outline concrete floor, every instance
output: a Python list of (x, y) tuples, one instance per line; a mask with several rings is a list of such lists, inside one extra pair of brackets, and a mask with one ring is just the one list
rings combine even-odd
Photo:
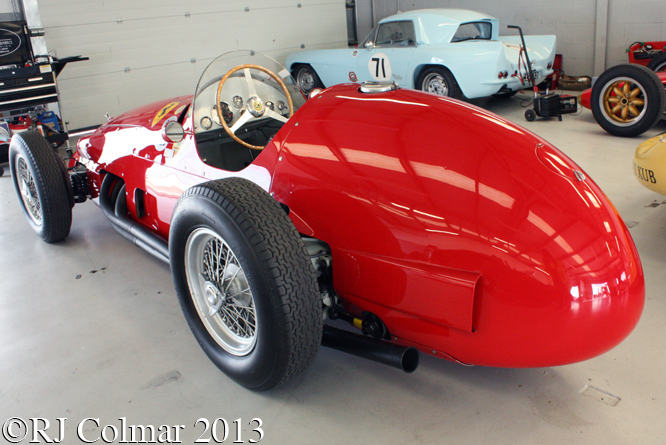
[(234, 420), (242, 418), (242, 442), (260, 438), (248, 423), (254, 418), (261, 418), (265, 444), (403, 444), (410, 443), (433, 444), (666, 444), (666, 378), (666, 296), (664, 291), (666, 259), (666, 198), (644, 189), (632, 176), (632, 158), (635, 147), (650, 136), (666, 131), (666, 122), (635, 140), (609, 136), (596, 124), (589, 110), (558, 120), (525, 122), (518, 98), (474, 101), (522, 125), (550, 141), (574, 159), (605, 191), (630, 227), (642, 259), (646, 278), (647, 300), (643, 317), (634, 333), (617, 348), (593, 360), (564, 367), (516, 370), (461, 366), (424, 355), (419, 369), (411, 375), (329, 349), (322, 349), (313, 366), (293, 382), (267, 393), (251, 393), (227, 379), (204, 355), (189, 330), (178, 306), (168, 267), (119, 237), (94, 203), (76, 205), (70, 238), (60, 244), (48, 245), (35, 236), (23, 218), (8, 173), (0, 181), (0, 424), (12, 417), (50, 419), (50, 438), (58, 437), (56, 418), (65, 418), (65, 443), (78, 443), (77, 427), (85, 418), (99, 418), (99, 429), (90, 420), (81, 427), (89, 441), (99, 437), (104, 425), (121, 426), (120, 417), (135, 425), (184, 425), (179, 434), (183, 443), (192, 443), (204, 430), (204, 423), (194, 424), (199, 419), (225, 418), (233, 429), (226, 443), (236, 441)]

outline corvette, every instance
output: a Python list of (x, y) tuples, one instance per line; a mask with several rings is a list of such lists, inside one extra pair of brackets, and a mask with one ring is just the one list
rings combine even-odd
[[(638, 323), (644, 304), (644, 277), (638, 254), (625, 224), (602, 191), (579, 166), (547, 141), (496, 115), (461, 101), (397, 87), (394, 83), (345, 84), (311, 92), (307, 101), (286, 69), (266, 56), (250, 51), (226, 54), (209, 64), (192, 95), (156, 102), (115, 117), (79, 142), (68, 170), (37, 133), (15, 134), (10, 144), (10, 165), (20, 203), (32, 228), (47, 242), (57, 242), (69, 235), (73, 205), (92, 198), (122, 236), (170, 264), (176, 293), (191, 330), (208, 357), (233, 380), (250, 389), (267, 391), (307, 369), (322, 344), (413, 372), (418, 364), (418, 351), (463, 364), (505, 367), (543, 367), (572, 363), (600, 355), (620, 343)], [(349, 331), (331, 326), (331, 319), (349, 323)]]
[[(500, 28), (498, 19), (475, 11), (455, 9), (424, 9), (401, 13), (382, 19), (357, 48), (315, 50), (293, 53), (286, 59), (286, 65), (297, 81), (300, 88), (307, 93), (315, 87), (327, 87), (344, 82), (381, 81), (396, 81), (401, 87), (417, 89), (444, 96), (474, 98), (496, 95), (509, 96), (530, 85), (525, 55), (518, 36), (499, 36)], [(555, 56), (556, 38), (551, 35), (525, 37), (534, 77), (540, 80), (551, 74)]]

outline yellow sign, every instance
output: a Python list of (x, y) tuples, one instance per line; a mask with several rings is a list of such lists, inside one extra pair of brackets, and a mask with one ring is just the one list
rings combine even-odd
[(180, 102), (172, 102), (163, 107), (157, 114), (154, 118), (152, 124), (152, 126), (154, 126), (164, 118), (168, 113), (174, 109), (179, 105), (180, 105)]

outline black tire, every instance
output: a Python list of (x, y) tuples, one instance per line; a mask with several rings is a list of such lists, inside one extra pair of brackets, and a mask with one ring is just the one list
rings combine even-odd
[(310, 65), (300, 64), (293, 71), (293, 76), (297, 84), (306, 96), (310, 94), (310, 92), (316, 88), (324, 88), (324, 86), (316, 72)]
[[(174, 284), (185, 317), (200, 346), (217, 367), (239, 384), (253, 390), (268, 390), (291, 379), (303, 371), (314, 360), (321, 342), (323, 327), (322, 304), (313, 267), (301, 238), (281, 206), (257, 185), (240, 177), (208, 182), (188, 189), (178, 201), (171, 222), (169, 245), (169, 253)], [(211, 260), (209, 254), (216, 245), (218, 260)], [(233, 292), (246, 300), (241, 303), (229, 296)], [(233, 312), (233, 306), (246, 308)], [(206, 260), (215, 267), (207, 268)]]
[(3, 167), (0, 166), (0, 177), (2, 177), (3, 176), (5, 171)]
[[(625, 64), (610, 68), (601, 74), (592, 88), (591, 101), (591, 108), (595, 119), (600, 126), (609, 133), (617, 136), (628, 137), (638, 136), (653, 127), (662, 116), (666, 102), (666, 95), (663, 84), (653, 71), (643, 66), (634, 64)], [(622, 92), (622, 96), (616, 95), (618, 90)], [(630, 92), (625, 94), (625, 88)]]
[(24, 212), (32, 228), (45, 242), (52, 243), (62, 240), (69, 235), (72, 219), (73, 194), (67, 173), (62, 160), (55, 152), (49, 143), (36, 131), (26, 131), (13, 136), (9, 150), (9, 163), (15, 188)]
[(528, 122), (532, 122), (535, 121), (537, 116), (535, 111), (532, 109), (527, 109), (525, 112), (525, 118)]
[(463, 98), (463, 95), (454, 77), (446, 67), (431, 67), (423, 70), (420, 74), (417, 81), (417, 89), (439, 95), (459, 99)]
[(666, 51), (658, 54), (652, 59), (650, 61), (647, 66), (650, 69), (656, 72), (662, 71), (666, 70)]

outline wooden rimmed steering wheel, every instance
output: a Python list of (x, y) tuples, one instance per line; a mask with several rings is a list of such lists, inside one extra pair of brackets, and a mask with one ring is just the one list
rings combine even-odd
[[(285, 123), (293, 114), (294, 110), (291, 96), (284, 82), (275, 74), (269, 70), (261, 66), (252, 64), (244, 64), (235, 67), (225, 74), (221, 79), (218, 85), (216, 97), (216, 108), (221, 123), (225, 131), (237, 142), (251, 149), (257, 150), (261, 150), (266, 146), (259, 146), (250, 144), (240, 139), (235, 133), (245, 124), (253, 119), (257, 119), (266, 116)], [(248, 85), (249, 97), (244, 105), (245, 110), (231, 127), (228, 126), (224, 118), (221, 105), (221, 93), (223, 86), (230, 77), (235, 73), (242, 70), (244, 71), (244, 76)], [(289, 112), (286, 117), (265, 106), (265, 103), (257, 94), (251, 74), (251, 69), (258, 70), (268, 75), (280, 85), (287, 99), (289, 108)]]

